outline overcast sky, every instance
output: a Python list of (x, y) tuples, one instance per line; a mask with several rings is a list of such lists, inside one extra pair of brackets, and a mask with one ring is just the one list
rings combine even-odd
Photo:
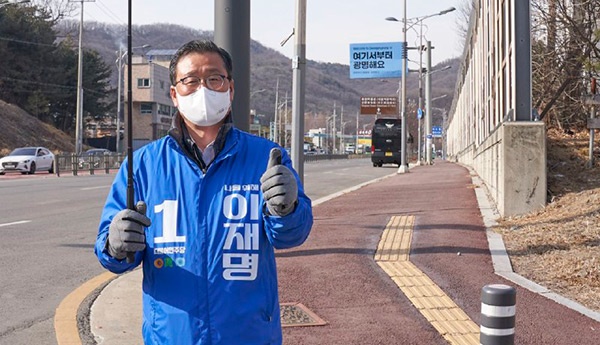
[[(356, 43), (397, 42), (402, 40), (402, 22), (385, 21), (385, 17), (395, 17), (400, 21), (403, 17), (403, 0), (307, 0), (306, 47), (306, 58), (316, 61), (349, 64), (349, 44)], [(435, 48), (432, 52), (432, 60), (434, 65), (441, 61), (461, 55), (461, 42), (456, 23), (463, 0), (407, 0), (407, 19), (430, 15), (454, 6), (458, 10), (441, 16), (434, 16), (423, 21), (424, 40), (430, 40)], [(171, 23), (208, 31), (214, 31), (214, 0), (132, 0), (132, 20), (134, 25), (158, 23)], [(290, 34), (294, 26), (296, 0), (251, 0), (251, 38), (270, 48), (274, 49), (289, 57), (293, 55), (294, 40), (290, 40), (283, 48), (279, 43)], [(84, 21), (93, 21), (122, 24), (127, 24), (128, 1), (124, 0), (86, 0), (84, 7)], [(417, 25), (407, 31), (407, 39), (409, 47), (418, 46), (419, 42), (418, 34), (420, 27)], [(409, 60), (419, 61), (417, 51), (409, 51)], [(79, 20), (79, 14), (74, 14), (73, 19)], [(409, 68), (415, 68), (414, 63), (409, 63)]]

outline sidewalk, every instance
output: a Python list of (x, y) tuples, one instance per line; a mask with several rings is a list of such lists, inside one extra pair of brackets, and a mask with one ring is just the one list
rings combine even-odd
[[(495, 273), (484, 222), (476, 194), (477, 186), (466, 168), (449, 162), (437, 162), (432, 166), (413, 167), (409, 173), (389, 177), (333, 199), (314, 205), (313, 211), (315, 220), (312, 232), (306, 243), (300, 247), (277, 252), (281, 305), (299, 303), (327, 324), (321, 325), (283, 328), (284, 344), (449, 344), (448, 334), (441, 334), (439, 325), (427, 318), (415, 303), (376, 262), (375, 255), (384, 230), (393, 217), (412, 220), (409, 241), (399, 250), (408, 253), (407, 260), (438, 286), (468, 318), (468, 322), (479, 325), (481, 288), (485, 285), (499, 283), (517, 287), (515, 344), (597, 344), (600, 322), (510, 281)], [(92, 305), (90, 317), (91, 329), (98, 344), (141, 344), (141, 269), (120, 276), (105, 287)], [(502, 257), (502, 252), (494, 249), (494, 257)], [(517, 277), (513, 272), (504, 276)]]

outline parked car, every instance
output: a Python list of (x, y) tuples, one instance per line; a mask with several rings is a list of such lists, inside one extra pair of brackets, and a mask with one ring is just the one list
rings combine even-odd
[[(82, 153), (79, 159), (79, 168), (84, 169), (95, 168), (99, 168), (104, 167), (105, 156), (113, 155), (111, 151), (107, 149), (98, 148), (94, 148), (86, 151), (87, 152)], [(109, 165), (114, 159), (113, 157), (109, 157)]]
[(345, 153), (350, 154), (354, 154), (356, 153), (356, 149), (354, 144), (347, 144), (345, 148)]
[(24, 147), (15, 149), (7, 156), (0, 159), (0, 175), (3, 175), (7, 172), (13, 171), (20, 172), (23, 174), (33, 174), (39, 170), (47, 171), (50, 173), (54, 173), (54, 154), (49, 149), (42, 147)]

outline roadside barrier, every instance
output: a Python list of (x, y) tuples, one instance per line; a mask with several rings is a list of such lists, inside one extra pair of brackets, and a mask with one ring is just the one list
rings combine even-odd
[(501, 284), (491, 284), (483, 287), (481, 294), (481, 310), (480, 333), (480, 345), (514, 345), (516, 304), (516, 289), (510, 286)]
[(106, 174), (109, 174), (111, 170), (115, 170), (119, 168), (125, 156), (124, 154), (118, 154), (114, 153), (99, 155), (78, 155), (75, 153), (64, 153), (55, 155), (54, 172), (58, 177), (63, 173), (70, 173), (75, 176), (79, 173), (83, 173), (86, 175), (93, 175), (97, 172), (102, 172)]
[[(81, 173), (92, 175), (99, 172), (109, 174), (111, 170), (115, 170), (119, 168), (126, 155), (113, 153), (93, 156), (79, 155), (72, 153), (63, 153), (55, 155), (54, 172), (58, 176), (67, 173), (74, 175)], [(351, 154), (317, 154), (313, 155), (304, 155), (304, 162), (311, 162), (325, 160), (350, 159), (357, 158), (365, 158), (369, 155)]]

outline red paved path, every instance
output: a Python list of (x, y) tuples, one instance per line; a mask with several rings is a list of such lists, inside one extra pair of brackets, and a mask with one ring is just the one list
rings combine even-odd
[[(414, 263), (433, 280), (478, 324), (479, 320), (481, 287), (491, 283), (514, 284), (494, 274), (484, 226), (479, 210), (471, 178), (466, 168), (447, 162), (437, 162), (432, 166), (415, 167), (407, 174), (396, 175), (314, 207), (315, 224), (307, 243), (298, 248), (277, 252), (281, 302), (300, 302), (328, 322), (326, 326), (284, 328), (284, 345), (333, 344), (448, 344), (416, 309), (391, 280), (374, 262), (373, 257), (382, 232), (392, 215), (412, 215), (416, 216), (410, 259)], [(600, 344), (600, 323), (517, 285), (516, 344), (586, 345)]]

